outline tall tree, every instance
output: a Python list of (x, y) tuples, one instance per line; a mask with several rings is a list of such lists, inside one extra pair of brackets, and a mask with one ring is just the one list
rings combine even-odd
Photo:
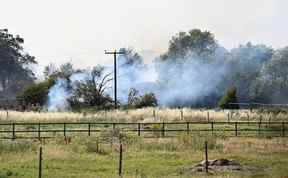
[(252, 93), (254, 97), (258, 99), (258, 101), (263, 101), (275, 103), (287, 103), (288, 101), (288, 69), (287, 71), (288, 65), (288, 47), (285, 47), (285, 48), (277, 50), (270, 61), (265, 64), (262, 69), (260, 75), (257, 79), (254, 86), (253, 87)]
[(257, 78), (260, 74), (262, 68), (266, 63), (270, 61), (274, 52), (273, 49), (264, 45), (254, 45), (249, 42), (246, 45), (241, 45), (237, 48), (232, 49), (229, 57), (227, 61), (228, 67), (228, 75), (225, 76), (229, 82), (225, 85), (232, 86), (230, 85), (237, 87), (238, 91), (237, 93), (239, 101), (245, 102), (249, 102), (254, 99), (251, 93), (251, 88), (255, 83)]
[(52, 63), (44, 67), (44, 69), (43, 73), (45, 78), (47, 79), (51, 78), (52, 79), (62, 78), (63, 79), (69, 80), (70, 77), (75, 73), (79, 73), (84, 72), (83, 70), (79, 69), (75, 69), (72, 63), (71, 62), (68, 62), (61, 64), (59, 67)]
[(161, 56), (161, 59), (166, 60), (164, 59), (172, 58), (176, 59), (179, 58), (184, 59), (188, 56), (189, 57), (193, 56), (202, 58), (210, 55), (214, 53), (217, 47), (218, 46), (213, 34), (211, 32), (207, 31), (202, 31), (199, 29), (193, 29), (187, 33), (185, 32), (180, 32), (174, 36), (172, 38), (169, 42), (169, 47), (167, 53)]
[(87, 76), (85, 80), (77, 82), (73, 88), (73, 92), (72, 90), (73, 95), (71, 99), (71, 104), (77, 105), (81, 103), (85, 104), (87, 106), (92, 106), (105, 107), (105, 105), (112, 103), (112, 99), (105, 93), (109, 86), (109, 82), (113, 79), (111, 77), (110, 79), (110, 74), (105, 74), (104, 71), (104, 67), (100, 66), (95, 66), (91, 71), (87, 70), (86, 72)]
[(30, 68), (31, 64), (36, 64), (35, 58), (24, 51), (23, 45), (24, 39), (17, 35), (15, 36), (9, 33), (7, 29), (2, 29), (4, 30), (0, 30), (0, 94), (10, 97), (15, 97), (17, 92), (21, 91), (25, 86), (32, 83), (35, 78), (34, 74)]
[(51, 76), (56, 74), (58, 72), (58, 68), (57, 67), (54, 63), (52, 63), (48, 64), (48, 65), (44, 67), (44, 71), (43, 72), (45, 79), (47, 79)]
[(122, 52), (125, 54), (121, 54), (120, 57), (121, 63), (119, 64), (123, 67), (130, 66), (142, 66), (143, 64), (143, 58), (132, 48), (122, 48), (121, 47), (120, 52)]
[[(223, 48), (219, 46), (212, 33), (208, 31), (202, 31), (198, 29), (194, 29), (188, 32), (181, 32), (172, 37), (169, 43), (168, 51), (156, 59), (156, 69), (158, 73), (158, 80), (161, 88), (175, 94), (172, 105), (182, 106), (185, 105), (193, 106), (198, 105), (204, 106), (202, 103), (209, 103), (213, 104), (208, 98), (216, 97), (216, 85), (218, 82), (223, 67), (222, 63), (227, 51)], [(214, 104), (218, 104), (215, 101)]]
[(184, 32), (180, 32), (174, 36), (172, 38), (169, 42), (169, 47), (167, 52), (162, 55), (157, 59), (156, 58), (157, 69), (159, 73), (160, 80), (164, 80), (166, 83), (169, 79), (168, 75), (178, 75), (181, 79), (182, 74), (178, 72), (184, 71), (185, 66), (190, 63), (195, 59), (200, 59), (199, 62), (207, 61), (203, 59), (211, 59), (211, 57), (215, 57), (215, 53), (217, 48), (219, 47), (212, 33), (208, 31), (202, 31), (198, 29), (192, 29), (188, 33)]

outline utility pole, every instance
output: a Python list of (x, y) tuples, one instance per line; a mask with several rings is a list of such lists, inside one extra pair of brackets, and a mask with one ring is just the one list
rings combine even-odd
[(125, 54), (124, 52), (118, 51), (117, 53), (117, 50), (109, 52), (108, 53), (105, 49), (105, 54), (113, 54), (114, 56), (114, 106), (116, 110), (117, 108), (117, 63), (116, 58), (117, 54)]

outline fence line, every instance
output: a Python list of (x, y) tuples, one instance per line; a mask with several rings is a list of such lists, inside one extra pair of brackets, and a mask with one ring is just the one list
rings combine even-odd
[[(17, 137), (17, 134), (22, 133), (37, 133), (37, 136), (32, 138), (41, 138), (45, 137), (40, 133), (63, 133), (63, 136), (66, 137), (68, 133), (87, 133), (88, 137), (94, 132), (100, 132), (108, 128), (112, 130), (118, 129), (122, 132), (135, 132), (139, 136), (143, 135), (143, 134), (148, 132), (157, 133), (163, 137), (167, 136), (168, 133), (173, 132), (183, 132), (189, 134), (193, 132), (207, 132), (213, 135), (217, 132), (234, 132), (233, 136), (240, 136), (241, 132), (256, 132), (255, 136), (260, 135), (264, 133), (274, 133), (270, 136), (280, 136), (285, 137), (287, 129), (288, 122), (262, 122), (264, 121), (256, 122), (216, 122), (210, 121), (212, 122), (154, 122), (144, 123), (112, 122), (65, 122), (57, 123), (59, 122), (27, 123), (14, 122), (12, 123), (0, 123), (0, 135), (5, 133), (11, 134), (11, 137), (0, 137), (0, 139), (7, 138), (13, 139), (20, 138), (29, 138), (26, 136)], [(80, 126), (77, 128), (69, 129), (68, 126)], [(99, 126), (96, 130), (93, 126)], [(219, 128), (215, 128), (218, 126), (223, 126)], [(28, 129), (27, 126), (31, 126)], [(244, 129), (243, 126), (247, 126)], [(168, 127), (175, 126), (172, 128)], [(126, 128), (123, 126), (128, 126)], [(205, 128), (201, 127), (205, 126)]]

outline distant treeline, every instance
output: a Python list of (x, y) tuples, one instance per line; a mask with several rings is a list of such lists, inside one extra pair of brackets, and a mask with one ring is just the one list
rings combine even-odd
[[(118, 67), (124, 73), (119, 80), (121, 91), (119, 91), (119, 97), (123, 99), (121, 104), (129, 104), (132, 94), (137, 93), (136, 100), (146, 93), (154, 93), (153, 105), (157, 104), (168, 106), (214, 107), (218, 106), (220, 100), (225, 94), (233, 89), (235, 96), (234, 100), (238, 102), (253, 103), (288, 103), (288, 47), (280, 49), (274, 49), (263, 44), (253, 44), (249, 42), (236, 48), (228, 50), (221, 46), (215, 38), (213, 33), (196, 29), (186, 32), (180, 32), (173, 36), (169, 42), (169, 47), (167, 51), (155, 59), (153, 65), (146, 65), (143, 58), (132, 48), (123, 48), (125, 54), (119, 57), (120, 62)], [(57, 82), (57, 78), (65, 78), (71, 85), (67, 88), (77, 92), (75, 97), (67, 98), (70, 102), (75, 103), (82, 102), (89, 106), (107, 104), (113, 101), (110, 95), (111, 87), (114, 87), (108, 82), (113, 79), (103, 66), (97, 66), (91, 70), (81, 70), (73, 68), (72, 64), (64, 64), (58, 68), (51, 64), (45, 68), (44, 74), (46, 79), (42, 82), (35, 84), (35, 76), (29, 66), (36, 64), (35, 58), (23, 50), (23, 39), (8, 33), (8, 29), (0, 30), (0, 98), (14, 98), (18, 95), (23, 101), (23, 97), (26, 103), (39, 104), (43, 106), (47, 104), (49, 91)], [(84, 73), (91, 77), (81, 82), (72, 83), (75, 79), (75, 74), (82, 74)], [(144, 79), (153, 78), (151, 83)], [(78, 87), (75, 90), (75, 83)]]

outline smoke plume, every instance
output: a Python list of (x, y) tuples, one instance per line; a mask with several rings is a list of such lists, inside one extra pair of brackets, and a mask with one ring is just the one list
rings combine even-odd
[(68, 80), (67, 79), (59, 78), (57, 79), (55, 84), (54, 86), (50, 88), (48, 95), (47, 110), (51, 112), (66, 111), (70, 109), (70, 105), (68, 100), (72, 97), (73, 93), (72, 94), (73, 88), (77, 87), (76, 86), (76, 83), (79, 82), (85, 81), (88, 76), (88, 74), (86, 73), (75, 73), (70, 76)]
[(205, 61), (204, 59), (193, 57), (192, 55), (179, 59), (168, 59), (164, 61), (156, 60), (150, 64), (141, 66), (137, 65), (121, 66), (121, 63), (125, 63), (125, 56), (119, 57), (119, 68), (118, 79), (119, 83), (118, 94), (121, 101), (125, 103), (127, 99), (128, 92), (130, 88), (135, 88), (142, 95), (146, 93), (151, 92), (155, 94), (158, 100), (159, 105), (164, 106), (182, 106), (193, 105), (202, 98), (209, 95), (217, 90), (217, 87), (223, 79), (223, 77), (226, 73), (226, 66), (223, 61), (225, 56), (224, 52), (216, 54), (211, 61)]
[(64, 79), (58, 78), (60, 79), (57, 79), (55, 84), (49, 91), (48, 96), (48, 100), (47, 107), (48, 111), (54, 112), (59, 111), (65, 111), (69, 109), (70, 107), (68, 100), (71, 95), (71, 93), (67, 90), (68, 84), (67, 86), (67, 81)]
[[(209, 59), (198, 57), (194, 55), (188, 55), (182, 58), (170, 58), (163, 60), (156, 59), (153, 63), (145, 64), (134, 63), (127, 65), (125, 55), (121, 55), (117, 58), (118, 64), (118, 69), (117, 73), (118, 85), (117, 91), (118, 95), (118, 101), (124, 104), (127, 103), (128, 93), (131, 88), (138, 90), (140, 95), (150, 92), (155, 93), (159, 106), (192, 106), (205, 101), (204, 106), (208, 104), (216, 106), (215, 105), (220, 95), (221, 97), (227, 88), (227, 76), (237, 72), (245, 74), (247, 67), (243, 66), (250, 66), (251, 60), (255, 58), (255, 56), (262, 56), (268, 52), (259, 50), (250, 50), (256, 47), (254, 45), (246, 48), (248, 49), (240, 47), (236, 52), (232, 51), (232, 52), (238, 55), (232, 55), (223, 48), (218, 48), (213, 56), (210, 56)], [(69, 103), (66, 101), (71, 97), (71, 93), (67, 91), (67, 85), (64, 80), (59, 79), (51, 89), (49, 93), (48, 110), (52, 111), (69, 109)], [(84, 81), (88, 74), (82, 73), (72, 74), (70, 78), (72, 84), (72, 88), (75, 81)], [(109, 85), (111, 87), (105, 92), (113, 98), (114, 88), (113, 80)], [(113, 72), (113, 65), (105, 67), (104, 73), (109, 73)], [(257, 63), (257, 66), (252, 68), (259, 71), (263, 63)], [(228, 53), (230, 57), (226, 58)]]

